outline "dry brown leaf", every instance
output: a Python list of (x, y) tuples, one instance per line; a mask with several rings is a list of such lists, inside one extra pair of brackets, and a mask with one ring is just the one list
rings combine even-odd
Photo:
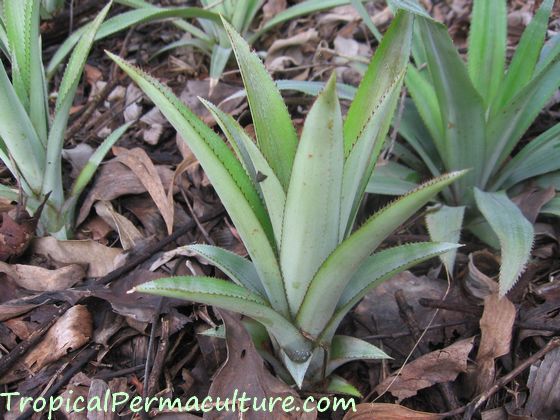
[(544, 359), (531, 367), (527, 384), (530, 390), (530, 394), (525, 408), (531, 414), (537, 418), (542, 419), (551, 419), (560, 412), (560, 382), (558, 379), (560, 376), (560, 349), (557, 348), (546, 355)]
[(543, 189), (536, 187), (528, 187), (520, 194), (512, 198), (512, 201), (519, 207), (523, 214), (530, 222), (534, 224), (540, 212), (541, 208), (556, 196), (555, 187), (551, 186), (549, 188)]
[(472, 296), (479, 299), (483, 299), (493, 293), (498, 293), (498, 284), (496, 280), (499, 273), (500, 263), (494, 255), (486, 250), (481, 250), (469, 254), (468, 259), (467, 275), (463, 279), (465, 288)]
[[(235, 391), (244, 392), (252, 398), (265, 399), (280, 397), (285, 398), (289, 396), (294, 397), (294, 406), (303, 406), (296, 392), (270, 373), (265, 367), (263, 360), (256, 350), (250, 336), (241, 323), (238, 316), (221, 310), (220, 313), (226, 327), (226, 337), (228, 352), (227, 360), (215, 377), (210, 388), (209, 393), (213, 398), (220, 397), (221, 401), (229, 397), (230, 401)], [(281, 410), (279, 404), (272, 413), (267, 413), (267, 417), (278, 419), (316, 419), (316, 412), (296, 415)], [(238, 412), (213, 412), (205, 414), (204, 419), (238, 419)], [(243, 414), (243, 418), (249, 420), (259, 420), (263, 418), (263, 412), (248, 411)]]
[[(119, 161), (131, 169), (146, 189), (160, 211), (166, 224), (168, 234), (171, 234), (173, 229), (173, 223), (174, 209), (172, 192), (170, 194), (166, 194), (162, 181), (153, 163), (145, 151), (142, 148), (126, 149), (114, 146), (113, 152)], [(174, 186), (172, 184), (168, 188), (172, 191)]]
[(7, 274), (17, 285), (28, 290), (35, 291), (52, 291), (63, 290), (71, 287), (80, 281), (85, 277), (85, 270), (81, 265), (75, 264), (71, 264), (54, 270), (50, 270), (42, 267), (16, 264), (12, 265), (0, 262), (0, 272)]
[(70, 352), (78, 349), (88, 343), (92, 335), (93, 325), (92, 316), (86, 307), (82, 305), (76, 305), (68, 310), (65, 314), (61, 316), (55, 324), (49, 329), (44, 338), (25, 355), (20, 364), (23, 368), (23, 372), (19, 370), (14, 370), (0, 379), (0, 383), (4, 384), (12, 382), (23, 374), (28, 374), (28, 372), (37, 372), (46, 365), (56, 361)]
[(78, 240), (60, 241), (52, 237), (36, 238), (32, 243), (32, 249), (34, 253), (45, 255), (60, 264), (74, 264), (87, 265), (87, 277), (100, 277), (105, 275), (117, 268), (117, 257), (123, 253), (121, 248), (107, 247), (91, 240)]
[(262, 9), (263, 11), (263, 22), (266, 22), (279, 13), (285, 10), (287, 6), (287, 0), (267, 0)]
[(476, 359), (477, 366), (476, 373), (476, 386), (477, 394), (486, 390), (491, 386), (495, 378), (495, 359), (509, 353), (511, 344), (513, 326), (516, 315), (516, 307), (505, 297), (499, 297), (498, 293), (494, 293), (484, 298), (484, 309), (482, 317), (480, 321), (481, 337), (480, 343)]
[(370, 404), (360, 404), (356, 407), (356, 411), (350, 411), (345, 415), (344, 420), (366, 420), (370, 419), (389, 420), (438, 420), (444, 417), (438, 414), (416, 411), (400, 405), (384, 403), (372, 403)]
[[(379, 394), (383, 393), (389, 387), (388, 391), (397, 398), (399, 402), (417, 394), (417, 391), (439, 383), (443, 383), (455, 380), (458, 375), (462, 372), (466, 372), (468, 356), (473, 346), (474, 336), (457, 342), (443, 349), (431, 352), (420, 357), (406, 365), (403, 369), (396, 372), (387, 378), (376, 387), (375, 391)], [(400, 371), (400, 375), (396, 376)]]
[[(416, 321), (421, 329), (425, 328), (433, 317), (434, 309), (420, 305), (419, 298), (425, 298), (439, 300), (445, 295), (447, 286), (446, 282), (432, 279), (425, 276), (416, 276), (408, 271), (404, 271), (373, 289), (358, 305), (354, 312), (360, 324), (364, 326), (356, 334), (370, 335), (372, 330), (377, 334), (387, 336), (384, 342), (389, 348), (397, 348), (404, 354), (410, 353), (416, 341), (409, 336), (402, 336), (394, 338), (389, 338), (397, 331), (406, 331), (407, 327), (399, 314), (399, 308), (394, 297), (396, 291), (402, 290), (407, 301), (413, 310)], [(425, 343), (442, 344), (453, 337), (455, 333), (462, 334), (465, 330), (465, 326), (456, 326), (429, 330), (424, 336)], [(455, 324), (465, 320), (464, 313), (453, 311), (440, 311), (437, 318), (437, 322), (443, 324)], [(390, 355), (396, 358), (401, 364), (403, 360), (396, 352)], [(449, 301), (453, 299), (453, 292), (448, 297)]]
[(118, 233), (121, 244), (125, 250), (133, 248), (138, 241), (139, 241), (145, 238), (132, 222), (122, 215), (115, 211), (111, 203), (107, 201), (98, 201), (94, 206), (97, 214)]
[[(147, 191), (145, 187), (134, 173), (126, 166), (120, 163), (116, 160), (111, 160), (100, 167), (92, 188), (86, 197), (82, 206), (79, 212), (76, 225), (80, 225), (90, 213), (91, 208), (96, 201), (101, 200), (110, 201), (125, 195), (143, 194)], [(159, 176), (162, 181), (163, 185), (170, 185), (173, 178), (173, 172), (169, 167), (157, 164), (156, 169)]]

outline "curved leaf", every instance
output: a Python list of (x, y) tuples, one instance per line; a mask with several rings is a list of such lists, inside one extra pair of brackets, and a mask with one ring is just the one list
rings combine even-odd
[(207, 260), (222, 271), (237, 284), (262, 296), (267, 296), (253, 263), (247, 259), (236, 254), (219, 247), (201, 244), (187, 245), (185, 248), (199, 255)]
[(445, 243), (432, 243), (427, 242), (407, 244), (387, 249), (374, 254), (366, 259), (355, 273), (343, 292), (337, 305), (336, 312), (320, 336), (319, 342), (329, 342), (343, 318), (366, 294), (385, 281), (397, 274), (417, 264), (457, 248), (460, 245)]
[(228, 22), (223, 19), (223, 24), (229, 36), (240, 69), (247, 95), (259, 148), (269, 163), (286, 191), (288, 186), (297, 145), (297, 136), (292, 121), (285, 104), (278, 90), (258, 56), (250, 51), (249, 46), (241, 36), (237, 34)]
[(493, 193), (488, 193), (475, 188), (475, 199), (479, 209), (498, 237), (500, 244), (502, 258), (501, 262), (499, 287), (501, 296), (505, 295), (513, 286), (523, 272), (530, 255), (534, 234), (533, 227), (513, 202), (503, 192)]
[[(438, 208), (428, 211), (426, 217), (426, 223), (431, 240), (435, 242), (439, 242), (458, 243), (460, 239), (465, 210), (465, 206), (457, 207), (452, 207), (443, 205)], [(449, 275), (453, 277), (453, 272), (456, 255), (456, 248), (440, 256), (440, 258), (445, 266)]]
[[(465, 173), (461, 171), (442, 176), (424, 184), (408, 194), (401, 197), (375, 214), (337, 248), (322, 265), (312, 281), (307, 291), (302, 305), (296, 319), (298, 326), (313, 337), (317, 336), (323, 329), (329, 320), (345, 288), (366, 258), (371, 255), (383, 240), (438, 193)], [(318, 306), (325, 309), (321, 311), (317, 311)]]
[(224, 280), (213, 278), (196, 276), (198, 277), (176, 277), (159, 279), (139, 285), (133, 290), (141, 292), (180, 299), (189, 300), (218, 307), (248, 316), (263, 324), (274, 337), (291, 360), (301, 363), (310, 358), (312, 346), (311, 342), (307, 339), (287, 320), (271, 308), (265, 300), (244, 288)]
[(289, 313), (283, 282), (273, 245), (274, 239), (269, 219), (263, 204), (249, 177), (233, 153), (215, 132), (209, 128), (197, 117), (170, 91), (153, 78), (132, 66), (113, 54), (107, 53), (129, 75), (152, 100), (171, 123), (188, 143), (191, 149), (200, 162), (232, 219), (253, 261), (265, 288), (269, 300), (274, 308), (284, 315)]
[(262, 193), (272, 225), (276, 241), (277, 249), (280, 249), (286, 194), (281, 184), (266, 159), (252, 140), (238, 123), (229, 115), (225, 113), (215, 106), (200, 98), (200, 99), (215, 118), (245, 167), (253, 182)]
[(346, 363), (357, 360), (380, 359), (390, 359), (390, 357), (382, 350), (372, 344), (360, 339), (354, 337), (339, 335), (335, 335), (332, 340), (329, 357), (329, 361), (326, 370), (326, 376), (330, 375), (334, 370)]

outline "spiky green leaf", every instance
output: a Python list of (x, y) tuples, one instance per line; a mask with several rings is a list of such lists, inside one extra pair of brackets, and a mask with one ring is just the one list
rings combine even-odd
[(488, 193), (475, 188), (475, 199), (479, 209), (499, 239), (501, 251), (501, 259), (499, 287), (500, 295), (504, 296), (513, 286), (523, 272), (530, 256), (534, 235), (533, 227), (520, 210), (507, 196), (504, 192)]
[(223, 24), (227, 32), (239, 66), (244, 83), (255, 129), (258, 145), (260, 149), (283, 186), (287, 191), (297, 145), (297, 136), (292, 121), (285, 104), (278, 90), (258, 56), (251, 52), (248, 43), (223, 19)]

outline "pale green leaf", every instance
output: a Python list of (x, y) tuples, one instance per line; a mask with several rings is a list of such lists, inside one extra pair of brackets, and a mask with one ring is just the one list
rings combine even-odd
[[(464, 171), (444, 175), (422, 185), (408, 194), (401, 197), (375, 214), (337, 248), (322, 265), (310, 284), (299, 312), (296, 319), (298, 326), (312, 336), (317, 336), (324, 328), (331, 316), (345, 288), (366, 258), (371, 255), (383, 240), (444, 188), (463, 175)], [(321, 311), (317, 311), (318, 306), (325, 309)]]
[(408, 168), (393, 161), (386, 161), (383, 165), (379, 164), (376, 166), (375, 170), (366, 187), (366, 192), (373, 194), (390, 195), (402, 195), (407, 193), (418, 187), (418, 185), (415, 181), (419, 178), (419, 174)]
[(468, 57), (468, 72), (474, 86), (484, 99), (486, 104), (490, 104), (501, 84), (504, 74), (507, 40), (507, 13), (506, 0), (474, 0), (469, 36)]
[(321, 264), (336, 247), (339, 242), (338, 224), (340, 219), (341, 187), (344, 160), (342, 122), (341, 111), (335, 89), (335, 77), (331, 76), (329, 81), (311, 109), (306, 119), (295, 160), (286, 200), (280, 259), (290, 309), (293, 316), (297, 313), (311, 279)]
[(249, 290), (262, 296), (267, 296), (253, 263), (245, 258), (219, 247), (201, 244), (187, 245), (185, 249), (189, 250), (193, 252), (207, 260), (222, 271), (237, 284), (244, 287)]
[(510, 65), (504, 80), (500, 88), (500, 93), (493, 105), (496, 109), (500, 109), (508, 103), (532, 78), (543, 46), (548, 26), (548, 22), (554, 2), (554, 0), (545, 0), (531, 21), (527, 26), (517, 46)]
[[(442, 205), (428, 211), (426, 215), (426, 224), (431, 240), (435, 242), (439, 242), (458, 243), (460, 239), (465, 210), (465, 206), (454, 207)], [(449, 275), (453, 276), (453, 272), (456, 255), (456, 249), (455, 249), (439, 256), (445, 266)]]
[(286, 194), (278, 179), (263, 155), (240, 125), (229, 115), (225, 113), (215, 106), (200, 98), (216, 120), (240, 159), (257, 188), (262, 193), (270, 220), (273, 228), (276, 241), (277, 249), (280, 249)]
[[(329, 393), (336, 394), (340, 394), (353, 396), (358, 398), (362, 398), (363, 396), (357, 388), (345, 379), (337, 375), (331, 374), (328, 379), (329, 381), (326, 390)], [(349, 400), (346, 400), (350, 408), (351, 406)]]
[(409, 59), (413, 22), (413, 17), (409, 14), (400, 12), (395, 18), (391, 24), (369, 65), (367, 70), (359, 86), (344, 123), (345, 155), (348, 156), (383, 98), (395, 87), (395, 81), (399, 79), (405, 69)]
[(236, 312), (251, 317), (265, 326), (269, 332), (277, 341), (288, 357), (295, 362), (303, 362), (309, 359), (311, 355), (312, 343), (301, 334), (293, 324), (272, 309), (264, 299), (244, 288), (227, 281), (214, 278), (196, 276), (198, 277), (175, 277), (159, 279), (136, 286), (135, 291), (197, 302)]
[(379, 99), (377, 107), (373, 112), (349, 153), (344, 164), (344, 172), (342, 184), (342, 202), (340, 220), (340, 236), (345, 237), (351, 231), (365, 191), (386, 137), (398, 101), (403, 79), (402, 73), (393, 83), (383, 97)]
[[(432, 138), (433, 143), (441, 156), (445, 156), (445, 131), (441, 117), (441, 113), (437, 95), (434, 87), (428, 79), (425, 74), (416, 69), (411, 63), (406, 74), (406, 85), (416, 105), (416, 109)], [(402, 120), (406, 122), (406, 116)]]
[(335, 314), (329, 321), (327, 326), (321, 334), (320, 342), (327, 342), (332, 338), (344, 316), (370, 291), (395, 275), (417, 264), (457, 248), (458, 244), (424, 242), (407, 244), (387, 249), (376, 253), (366, 259), (355, 273), (343, 292), (337, 305)]
[[(9, 153), (13, 159), (19, 173), (35, 194), (39, 194), (42, 185), (45, 160), (45, 149), (35, 130), (31, 121), (25, 109), (21, 103), (10, 81), (2, 63), (0, 63), (0, 137), (4, 142)], [(9, 161), (6, 166), (12, 166)]]
[(525, 145), (503, 168), (497, 175), (497, 180), (491, 184), (491, 190), (505, 189), (507, 190), (520, 182), (549, 172), (560, 170), (560, 124), (557, 124), (552, 127)]
[(247, 94), (258, 144), (260, 149), (283, 186), (287, 191), (297, 145), (297, 136), (286, 106), (270, 75), (257, 55), (251, 52), (245, 40), (224, 20), (223, 24), (226, 29), (239, 65)]
[(475, 188), (475, 199), (479, 209), (498, 237), (500, 242), (501, 254), (501, 261), (499, 285), (500, 295), (504, 296), (513, 286), (523, 272), (530, 256), (534, 235), (533, 226), (525, 217), (516, 205), (503, 192), (493, 193), (488, 193)]
[(488, 142), (484, 176), (482, 185), (484, 185), (506, 160), (526, 131), (531, 125), (544, 107), (560, 86), (560, 56), (558, 56), (523, 88), (498, 114), (490, 116), (487, 131)]
[(427, 62), (438, 100), (439, 104), (441, 122), (445, 135), (442, 158), (448, 170), (472, 169), (469, 173), (455, 184), (452, 188), (455, 193), (455, 202), (468, 203), (472, 194), (468, 187), (480, 184), (483, 172), (486, 146), (484, 109), (481, 97), (472, 84), (466, 68), (453, 43), (444, 25), (424, 18), (418, 18), (417, 23), (426, 51)]
[(354, 337), (339, 335), (334, 335), (331, 345), (328, 364), (326, 370), (326, 374), (327, 376), (339, 367), (346, 363), (358, 360), (383, 359), (390, 359), (390, 356), (376, 346), (365, 341)]
[(185, 106), (172, 92), (150, 76), (135, 68), (115, 55), (108, 53), (111, 58), (127, 73), (152, 100), (185, 140), (201, 164), (232, 219), (256, 267), (270, 302), (274, 308), (284, 315), (288, 314), (288, 307), (280, 269), (277, 262), (272, 229), (264, 206), (248, 175), (233, 153), (214, 131), (209, 128)]

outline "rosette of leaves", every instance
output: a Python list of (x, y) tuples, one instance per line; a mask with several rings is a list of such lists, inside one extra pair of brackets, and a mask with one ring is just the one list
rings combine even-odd
[[(199, 302), (241, 313), (258, 322), (268, 339), (255, 339), (257, 346), (283, 377), (303, 388), (329, 377), (329, 389), (353, 393), (358, 392), (332, 373), (338, 366), (351, 360), (388, 357), (379, 348), (357, 338), (335, 335), (341, 320), (368, 291), (393, 275), (417, 263), (457, 247), (448, 243), (415, 243), (375, 252), (383, 240), (438, 193), (464, 173), (458, 172), (444, 175), (424, 184), (380, 210), (355, 229), (355, 219), (395, 110), (408, 61), (413, 29), (413, 15), (399, 11), (371, 62), (344, 122), (337, 96), (334, 76), (330, 79), (308, 114), (299, 140), (287, 109), (277, 88), (258, 57), (244, 40), (227, 22), (223, 22), (241, 71), (256, 132), (256, 144), (235, 120), (210, 103), (203, 101), (218, 123), (231, 148), (158, 81), (114, 55), (109, 55), (138, 85), (161, 110), (196, 155), (233, 221), (251, 258), (246, 259), (214, 246), (192, 245), (187, 247), (220, 268), (233, 281), (197, 276), (165, 278), (139, 285), (137, 291)], [(272, 344), (269, 352), (263, 342)]]
[[(553, 186), (560, 191), (560, 124), (555, 125), (524, 145), (518, 144), (560, 85), (560, 36), (556, 35), (546, 42), (548, 23), (554, 0), (544, 0), (521, 36), (510, 63), (506, 65), (507, 33), (507, 13), (506, 0), (474, 0), (466, 61), (460, 56), (445, 26), (432, 19), (416, 0), (390, 0), (394, 4), (418, 15), (412, 52), (414, 63), (409, 66), (405, 82), (412, 99), (407, 101), (397, 127), (406, 144), (396, 144), (394, 150), (401, 163), (389, 162), (381, 173), (375, 174), (367, 191), (389, 194), (401, 194), (415, 187), (415, 181), (427, 174), (437, 177), (440, 173), (470, 168), (470, 172), (439, 195), (441, 205), (427, 214), (427, 226), (433, 240), (458, 241), (463, 226), (492, 246), (501, 250), (500, 292), (503, 296), (515, 284), (529, 259), (534, 236), (533, 227), (509, 197), (519, 192), (528, 181), (544, 187)], [(559, 195), (541, 209), (541, 213), (560, 216), (560, 199)], [(453, 271), (455, 253), (451, 252), (441, 257), (449, 272)]]
[[(45, 200), (45, 206), (40, 218), (39, 230), (43, 233), (50, 233), (62, 239), (67, 237), (72, 231), (75, 205), (82, 191), (91, 179), (103, 157), (129, 126), (125, 125), (114, 131), (99, 147), (84, 167), (67, 195), (64, 191), (62, 177), (62, 152), (67, 124), (74, 98), (93, 40), (111, 5), (107, 4), (94, 20), (86, 26), (69, 59), (59, 87), (53, 116), (49, 113), (48, 98), (49, 86), (46, 79), (43, 65), (39, 25), (41, 0), (3, 0), (0, 15), (0, 50), (12, 69), (10, 79), (4, 63), (0, 62), (0, 158), (17, 181), (25, 197), (27, 206), (33, 214)], [(19, 196), (18, 192), (5, 186), (0, 186), (0, 195), (16, 201)]]

